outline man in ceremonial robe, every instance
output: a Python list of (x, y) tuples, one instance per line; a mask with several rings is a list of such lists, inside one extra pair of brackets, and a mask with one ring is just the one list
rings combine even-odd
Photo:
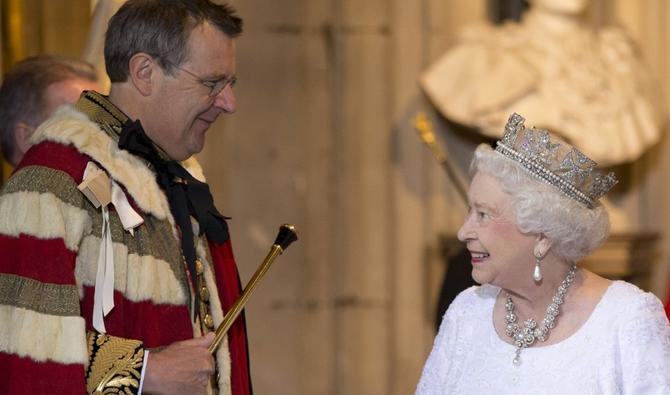
[(130, 0), (112, 17), (105, 38), (105, 64), (112, 83), (109, 97), (93, 91), (85, 92), (74, 106), (61, 108), (35, 131), (30, 148), (4, 187), (0, 199), (0, 394), (150, 393), (155, 394), (251, 394), (244, 317), (237, 320), (213, 356), (208, 351), (214, 329), (241, 291), (225, 218), (215, 209), (209, 189), (191, 156), (203, 149), (205, 133), (220, 114), (235, 112), (235, 39), (241, 32), (242, 21), (230, 7), (205, 0)]

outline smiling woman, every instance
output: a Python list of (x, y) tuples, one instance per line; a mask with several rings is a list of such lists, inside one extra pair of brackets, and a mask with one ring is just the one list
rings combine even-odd
[(597, 200), (618, 182), (612, 173), (606, 175), (595, 171), (596, 163), (571, 146), (546, 131), (526, 127), (521, 116), (513, 114), (507, 122), (504, 135), (494, 150), (485, 144), (477, 148), (471, 168), (474, 174), (468, 196), (470, 211), (457, 235), (470, 251), (473, 277), (481, 286), (468, 289), (458, 296), (446, 313), (417, 389), (417, 394), (476, 393), (551, 393), (670, 394), (670, 328), (659, 299), (623, 281), (610, 281), (577, 266), (578, 261), (598, 247), (608, 235), (608, 214)]
[(536, 239), (533, 234), (523, 233), (519, 230), (515, 220), (515, 214), (510, 197), (497, 180), (490, 172), (478, 171), (472, 182), (469, 195), (471, 210), (458, 234), (459, 240), (465, 242), (471, 254), (473, 267), (472, 275), (475, 281), (481, 284), (492, 283), (504, 283), (520, 278), (524, 275), (528, 265), (518, 265), (519, 262), (528, 261), (528, 251), (533, 249)]

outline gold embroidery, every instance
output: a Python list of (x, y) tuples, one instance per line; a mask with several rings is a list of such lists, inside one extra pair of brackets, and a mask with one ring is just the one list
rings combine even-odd
[(90, 363), (87, 373), (87, 394), (101, 395), (114, 394), (138, 394), (141, 371), (144, 361), (144, 349), (141, 341), (121, 338), (93, 332), (88, 332), (87, 337), (87, 344), (89, 348)]
[(3, 190), (3, 194), (6, 195), (14, 192), (29, 191), (27, 192), (50, 193), (56, 196), (63, 202), (75, 207), (83, 208), (88, 205), (85, 199), (70, 176), (62, 171), (41, 166), (29, 166), (20, 169), (9, 179)]
[(116, 141), (118, 141), (119, 134), (122, 126), (129, 118), (108, 101), (106, 97), (94, 91), (89, 91), (75, 104), (75, 108), (85, 114), (94, 122), (98, 124)]
[(33, 279), (12, 274), (0, 274), (0, 304), (29, 309), (40, 313), (61, 316), (80, 316), (80, 311), (79, 298), (77, 289), (75, 285), (63, 285), (39, 282)]

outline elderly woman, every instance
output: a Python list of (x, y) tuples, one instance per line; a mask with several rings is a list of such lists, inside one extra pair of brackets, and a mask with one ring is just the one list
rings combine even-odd
[(473, 277), (480, 285), (460, 293), (445, 315), (416, 392), (423, 394), (670, 394), (670, 328), (661, 303), (656, 297), (622, 281), (610, 281), (577, 266), (578, 261), (598, 247), (608, 236), (608, 214), (597, 200), (617, 182), (613, 174), (603, 175), (595, 171), (595, 163), (577, 150), (545, 131), (525, 127), (522, 116), (514, 113), (506, 124), (504, 136), (495, 150), (481, 145), (476, 151), (472, 166), (474, 175), (469, 192), (470, 213), (457, 235), (470, 251)]

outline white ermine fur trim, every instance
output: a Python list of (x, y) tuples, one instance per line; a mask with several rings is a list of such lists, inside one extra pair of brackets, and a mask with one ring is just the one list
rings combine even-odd
[(0, 304), (0, 351), (22, 357), (28, 357), (33, 360), (42, 362), (48, 360), (65, 364), (88, 364), (88, 356), (86, 340), (85, 320), (81, 317), (68, 317), (49, 315), (22, 308)]
[[(186, 296), (178, 280), (171, 269), (168, 262), (149, 255), (140, 256), (134, 253), (129, 254), (127, 247), (123, 244), (114, 242), (113, 246), (114, 264), (114, 288), (121, 293), (129, 300), (136, 302), (149, 300), (156, 304), (186, 305), (187, 301)], [(78, 285), (94, 286), (97, 272), (97, 260), (99, 252), (101, 239), (97, 236), (89, 235), (84, 238), (76, 262), (75, 274)]]
[(187, 159), (181, 162), (181, 165), (197, 180), (202, 182), (206, 182), (203, 170), (199, 162), (195, 156), (192, 156)]
[[(210, 308), (215, 327), (219, 326), (223, 320), (223, 312), (211, 266), (211, 262), (207, 259), (207, 255), (201, 238), (199, 238), (197, 243), (196, 250), (197, 254), (203, 263), (205, 268), (204, 275), (206, 285), (210, 293)], [(221, 395), (231, 395), (232, 391), (231, 382), (231, 362), (227, 334), (222, 341), (216, 353), (216, 357), (219, 376), (218, 386)]]
[(43, 193), (28, 191), (20, 191), (0, 196), (0, 234), (17, 237), (21, 234), (29, 235), (41, 239), (50, 239), (59, 238), (63, 239), (66, 247), (71, 251), (76, 252), (83, 235), (91, 231), (91, 220), (85, 210), (75, 207), (64, 202), (52, 193)]
[(113, 140), (93, 122), (88, 119), (84, 114), (77, 111), (71, 106), (63, 106), (36, 130), (31, 139), (32, 143), (36, 144), (43, 141), (51, 141), (67, 145), (71, 144), (81, 152), (89, 156), (99, 163), (110, 175), (113, 179), (123, 185), (141, 209), (145, 212), (151, 214), (159, 219), (167, 219), (174, 224), (166, 197), (156, 182), (154, 173), (139, 159), (126, 151), (118, 148), (117, 143)]

